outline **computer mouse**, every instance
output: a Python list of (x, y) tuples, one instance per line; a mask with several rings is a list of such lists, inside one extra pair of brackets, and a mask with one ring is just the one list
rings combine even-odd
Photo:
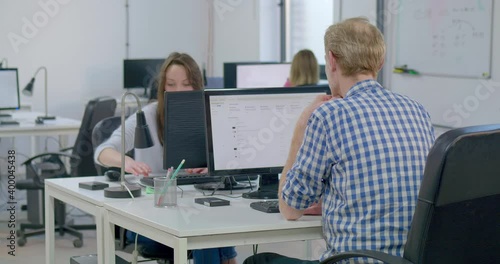
[(44, 124), (44, 120), (41, 118), (39, 117), (35, 119), (35, 123), (38, 124)]
[(104, 177), (105, 175), (109, 181), (119, 181), (121, 176), (121, 173), (117, 171), (113, 170), (109, 170), (104, 173)]

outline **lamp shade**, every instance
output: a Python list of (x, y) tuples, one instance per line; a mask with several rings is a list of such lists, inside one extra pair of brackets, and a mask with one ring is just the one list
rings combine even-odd
[(35, 82), (35, 78), (33, 77), (30, 81), (25, 87), (22, 92), (24, 95), (28, 96), (32, 96), (34, 83)]
[(139, 149), (152, 147), (154, 145), (150, 132), (148, 125), (147, 125), (145, 117), (144, 112), (140, 111), (138, 111), (136, 115), (136, 120), (137, 126), (136, 124), (135, 132), (134, 147)]

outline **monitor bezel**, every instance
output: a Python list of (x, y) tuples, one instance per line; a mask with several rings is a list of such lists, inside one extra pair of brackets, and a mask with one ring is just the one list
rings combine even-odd
[[(128, 63), (135, 63), (140, 65), (144, 65), (145, 63), (146, 62), (159, 62), (154, 64), (161, 66), (160, 67), (157, 71), (161, 71), (161, 67), (162, 67), (165, 61), (165, 59), (157, 58), (143, 58), (141, 59), (123, 59), (123, 69), (122, 67), (123, 73), (123, 88), (126, 89), (144, 89), (151, 88), (151, 84), (152, 86), (156, 80), (158, 76), (158, 72), (156, 72), (154, 76), (152, 76), (149, 87), (145, 87), (143, 82), (141, 86), (133, 85), (129, 85), (130, 82), (127, 82), (126, 65)], [(148, 66), (152, 64), (148, 63)]]
[(330, 89), (328, 85), (318, 85), (316, 86), (304, 86), (289, 88), (278, 87), (266, 88), (246, 88), (224, 89), (219, 89), (205, 90), (204, 95), (205, 118), (206, 122), (206, 146), (207, 152), (206, 154), (209, 174), (215, 176), (240, 175), (272, 174), (281, 173), (283, 169), (283, 166), (262, 168), (252, 168), (229, 170), (215, 170), (214, 165), (214, 153), (212, 133), (212, 125), (210, 103), (210, 97), (213, 96), (249, 95), (264, 94), (283, 94), (306, 93), (319, 93), (323, 92), (326, 94), (331, 94)]
[[(207, 160), (206, 156), (201, 159), (190, 159), (191, 155), (198, 155), (196, 154), (192, 154), (189, 150), (187, 155), (182, 157), (175, 151), (175, 147), (169, 146), (169, 142), (178, 141), (179, 138), (175, 139), (167, 136), (170, 130), (169, 127), (172, 126), (174, 127), (178, 125), (173, 122), (169, 122), (169, 118), (175, 115), (176, 119), (183, 116), (178, 113), (172, 113), (169, 108), (173, 106), (166, 103), (170, 101), (172, 96), (190, 96), (191, 98), (195, 98), (200, 97), (201, 108), (203, 112), (203, 123), (201, 124), (202, 128), (200, 130), (204, 137), (205, 142), (205, 151), (202, 155), (206, 155), (206, 125), (204, 109), (204, 90), (193, 90), (189, 91), (178, 91), (172, 92), (164, 91), (164, 127), (162, 136), (164, 140), (163, 145), (163, 169), (167, 170), (169, 166), (175, 165), (176, 167), (180, 161), (184, 158), (185, 162), (182, 168), (197, 168), (206, 167)], [(197, 162), (204, 158), (206, 162)], [(177, 153), (171, 157), (167, 154)], [(179, 151), (180, 153), (185, 152), (185, 150)], [(185, 112), (186, 115), (191, 113)], [(187, 141), (182, 139), (185, 143)]]
[[(224, 62), (223, 67), (223, 84), (225, 89), (230, 88), (237, 88), (237, 67), (240, 65), (257, 65), (266, 64), (264, 65), (273, 64), (291, 64), (291, 62), (267, 61), (269, 62)], [(319, 75), (320, 73), (319, 80), (327, 80), (326, 69), (325, 64), (319, 64), (320, 69), (319, 70)], [(273, 87), (268, 87), (271, 88)]]
[(18, 110), (21, 108), (20, 97), (19, 79), (18, 68), (0, 68), (0, 71), (14, 71), (16, 74), (17, 93), (17, 107), (13, 106), (14, 107), (4, 107), (0, 105), (0, 110)]

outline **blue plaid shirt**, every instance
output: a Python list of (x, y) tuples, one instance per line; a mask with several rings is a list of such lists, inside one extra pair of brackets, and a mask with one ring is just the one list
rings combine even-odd
[(371, 79), (358, 83), (349, 90), (345, 98), (328, 101), (314, 111), (309, 119), (303, 142), (293, 166), (288, 173), (282, 192), (282, 197), (289, 206), (302, 210), (322, 199), (323, 230), (328, 250), (320, 257), (320, 261), (338, 252), (363, 249), (368, 249), (386, 252), (395, 255), (402, 256), (415, 207), (427, 155), (434, 140), (434, 134), (429, 115), (420, 104), (404, 96), (393, 93)]

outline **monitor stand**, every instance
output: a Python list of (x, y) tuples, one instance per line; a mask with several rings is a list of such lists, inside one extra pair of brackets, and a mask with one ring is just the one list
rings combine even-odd
[(266, 200), (273, 199), (278, 199), (279, 178), (277, 174), (261, 174), (260, 177), (258, 190), (253, 192), (245, 193), (241, 196), (244, 198), (251, 199), (262, 199)]
[(246, 184), (247, 183), (238, 182), (235, 180), (233, 176), (222, 176), (221, 180), (217, 182), (205, 183), (200, 184), (196, 184), (193, 186), (197, 189), (209, 191), (223, 190), (227, 190), (231, 191), (234, 190), (238, 190), (252, 188), (255, 186), (250, 183)]

